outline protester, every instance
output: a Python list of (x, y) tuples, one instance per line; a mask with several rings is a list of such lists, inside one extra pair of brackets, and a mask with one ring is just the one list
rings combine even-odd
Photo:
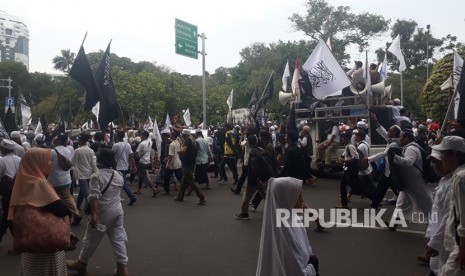
[(0, 143), (0, 150), (2, 157), (0, 160), (0, 195), (2, 199), (2, 208), (3, 214), (0, 223), (0, 242), (3, 236), (6, 232), (9, 227), (10, 233), (13, 234), (12, 227), (8, 224), (7, 220), (8, 212), (10, 204), (10, 200), (16, 175), (20, 162), (21, 158), (14, 154), (15, 146), (16, 143), (14, 141), (7, 139), (3, 139)]
[[(72, 216), (70, 210), (59, 197), (49, 181), (46, 180), (46, 175), (50, 174), (51, 169), (53, 165), (51, 158), (52, 152), (48, 149), (44, 149), (34, 148), (25, 153), (20, 162), (11, 198), (8, 219), (14, 224), (16, 208), (23, 206), (32, 206), (38, 208), (44, 212), (50, 213), (58, 217)], [(25, 253), (21, 254), (21, 264), (20, 275), (52, 275), (60, 276), (67, 275), (65, 252), (60, 251), (51, 253)], [(38, 227), (36, 224), (30, 227)]]
[(128, 275), (127, 264), (128, 260), (126, 248), (127, 238), (126, 232), (124, 226), (124, 214), (120, 199), (120, 191), (124, 184), (123, 176), (117, 171), (113, 169), (115, 166), (115, 153), (112, 149), (101, 148), (97, 157), (97, 162), (99, 167), (99, 171), (91, 176), (90, 183), (89, 199), (91, 210), (91, 218), (88, 223), (83, 242), (83, 246), (77, 260), (71, 260), (67, 261), (67, 266), (69, 270), (77, 271), (83, 275), (86, 271), (88, 261), (93, 255), (105, 233), (106, 233), (112, 246), (117, 264), (115, 276), (124, 276)]
[(197, 154), (195, 162), (195, 181), (199, 184), (205, 184), (205, 187), (203, 187), (203, 190), (211, 190), (209, 183), (209, 178), (207, 172), (210, 160), (212, 160), (213, 156), (211, 152), (207, 140), (203, 136), (201, 129), (197, 129), (195, 132), (196, 139), (196, 143), (198, 148)]
[(128, 204), (129, 206), (133, 206), (137, 199), (132, 191), (129, 187), (127, 182), (126, 177), (132, 167), (132, 172), (137, 172), (137, 168), (133, 156), (133, 152), (129, 143), (124, 141), (125, 131), (117, 131), (116, 135), (117, 141), (112, 148), (115, 152), (116, 165), (116, 169), (122, 174), (124, 182), (123, 188), (129, 199), (130, 200)]
[(312, 249), (309, 243), (307, 233), (305, 227), (292, 227), (292, 224), (301, 222), (298, 217), (294, 222), (289, 216), (286, 220), (290, 227), (283, 226), (277, 227), (277, 210), (292, 212), (294, 208), (300, 209), (307, 208), (302, 199), (302, 180), (289, 177), (282, 177), (280, 178), (271, 178), (268, 182), (267, 193), (267, 199), (265, 203), (260, 243), (258, 262), (256, 276), (285, 276), (289, 275), (296, 276), (302, 275), (303, 276), (318, 275), (318, 259), (312, 253)]

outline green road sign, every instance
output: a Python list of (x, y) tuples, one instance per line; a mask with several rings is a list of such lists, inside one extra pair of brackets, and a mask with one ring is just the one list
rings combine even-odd
[(185, 56), (196, 59), (198, 58), (198, 49), (197, 30), (197, 26), (188, 23), (178, 19), (175, 19), (175, 50), (176, 54)]

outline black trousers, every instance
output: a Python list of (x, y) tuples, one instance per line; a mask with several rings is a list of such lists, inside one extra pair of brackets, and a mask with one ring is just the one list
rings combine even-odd
[(397, 189), (394, 184), (391, 180), (390, 177), (386, 177), (383, 172), (380, 177), (378, 183), (378, 185), (376, 189), (374, 198), (372, 203), (372, 207), (377, 208), (379, 207), (389, 187), (391, 188), (396, 195), (398, 195), (398, 193)]
[(351, 187), (352, 194), (353, 193), (359, 193), (358, 184), (359, 180), (358, 176), (358, 172), (356, 171), (345, 170), (342, 178), (340, 184), (340, 189), (341, 205), (343, 206), (347, 206), (348, 201), (347, 194), (347, 186)]
[(166, 168), (165, 174), (164, 177), (164, 190), (165, 192), (169, 192), (170, 190), (170, 181), (173, 174), (174, 174), (179, 181), (181, 181), (183, 176), (183, 173), (182, 168), (176, 169), (174, 170)]
[(243, 165), (242, 168), (242, 172), (237, 185), (236, 190), (236, 194), (240, 194), (241, 190), (246, 179), (248, 174), (248, 165)]
[(227, 177), (225, 169), (225, 165), (227, 164), (229, 168), (232, 172), (234, 181), (237, 182), (238, 182), (238, 178), (237, 165), (237, 160), (235, 156), (228, 156), (226, 155), (222, 158), (219, 169), (220, 171), (220, 175), (223, 179), (227, 181)]

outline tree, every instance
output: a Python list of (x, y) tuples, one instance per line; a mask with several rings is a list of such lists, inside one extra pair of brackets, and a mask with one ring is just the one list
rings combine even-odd
[(61, 55), (59, 56), (55, 56), (52, 61), (54, 65), (54, 69), (67, 73), (69, 72), (74, 61), (75, 57), (76, 54), (71, 52), (69, 48), (65, 50), (61, 50)]
[(389, 20), (385, 20), (383, 16), (368, 13), (354, 14), (350, 12), (350, 7), (346, 6), (341, 6), (335, 7), (331, 6), (324, 0), (309, 0), (306, 4), (307, 10), (307, 14), (304, 16), (295, 13), (288, 19), (293, 23), (296, 30), (302, 31), (316, 41), (321, 38), (325, 40), (330, 38), (333, 45), (333, 53), (340, 62), (347, 61), (348, 57), (345, 51), (348, 45), (354, 44), (358, 46), (360, 51), (363, 51), (369, 44), (370, 39), (376, 38), (388, 30)]

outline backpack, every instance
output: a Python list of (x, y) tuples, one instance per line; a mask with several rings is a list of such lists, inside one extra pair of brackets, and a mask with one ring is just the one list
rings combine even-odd
[(58, 150), (54, 149), (57, 155), (57, 158), (58, 164), (61, 170), (68, 171), (72, 166), (72, 165), (71, 161), (58, 152)]
[(432, 169), (430, 165), (430, 161), (426, 157), (431, 154), (431, 149), (427, 150), (424, 149), (420, 146), (416, 144), (411, 144), (411, 146), (413, 146), (419, 149), (421, 153), (422, 161), (422, 166), (420, 169), (415, 163), (414, 165), (422, 174), (423, 177), (425, 181), (432, 183), (438, 182), (440, 178), (441, 177), (437, 176), (433, 169)]

